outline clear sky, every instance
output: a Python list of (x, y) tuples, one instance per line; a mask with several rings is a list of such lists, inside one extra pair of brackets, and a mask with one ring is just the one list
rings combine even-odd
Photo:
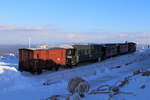
[(27, 43), (28, 36), (29, 38), (30, 36), (33, 43), (48, 43), (79, 42), (114, 42), (133, 41), (143, 43), (150, 43), (150, 0), (0, 0), (0, 44), (10, 44), (8, 43), (15, 44), (22, 44)]

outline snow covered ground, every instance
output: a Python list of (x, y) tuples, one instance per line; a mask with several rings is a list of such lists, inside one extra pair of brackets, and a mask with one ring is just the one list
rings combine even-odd
[[(147, 94), (150, 92), (150, 78), (147, 76), (143, 76), (140, 74), (133, 76), (132, 77), (133, 73), (134, 72), (138, 70), (145, 71), (150, 69), (150, 49), (146, 49), (144, 50), (140, 50), (134, 53), (121, 56), (108, 59), (104, 61), (97, 63), (83, 66), (72, 69), (60, 70), (62, 71), (54, 72), (44, 72), (43, 74), (39, 75), (33, 75), (29, 73), (25, 72), (20, 73), (17, 69), (18, 65), (17, 66), (18, 61), (17, 57), (16, 57), (12, 55), (5, 57), (1, 56), (0, 59), (0, 99), (3, 100), (44, 100), (48, 97), (59, 94), (64, 95), (69, 94), (67, 87), (68, 81), (72, 78), (77, 76), (82, 77), (89, 82), (90, 86), (90, 91), (95, 90), (99, 87), (104, 85), (115, 86), (126, 77), (132, 76), (128, 84), (123, 87), (122, 87), (120, 91), (124, 93), (122, 93), (115, 95), (110, 99), (110, 94), (88, 94), (83, 98), (80, 99), (83, 100), (147, 100), (150, 96), (150, 95)], [(45, 84), (47, 85), (43, 85), (43, 83)]]

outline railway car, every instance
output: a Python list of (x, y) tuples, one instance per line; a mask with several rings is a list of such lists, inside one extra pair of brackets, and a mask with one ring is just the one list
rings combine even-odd
[(103, 57), (102, 55), (103, 59), (104, 59), (116, 56), (118, 55), (118, 44), (104, 44), (103, 47), (102, 51), (103, 53)]
[(101, 61), (102, 60), (102, 56), (103, 52), (102, 51), (103, 45), (101, 44), (91, 44), (91, 59), (96, 59), (94, 60)]
[(75, 50), (75, 54), (76, 60), (75, 58), (76, 63), (79, 63), (84, 62), (89, 60), (90, 50), (90, 46), (88, 45), (72, 45)]
[(47, 49), (39, 49), (35, 48), (37, 49), (19, 49), (19, 70), (22, 71), (24, 70), (27, 71), (35, 73), (35, 72), (40, 73), (44, 69), (48, 69), (52, 70), (53, 69), (58, 70), (58, 68), (62, 66), (63, 67), (67, 67), (65, 68), (69, 67), (75, 63), (73, 59), (74, 59), (74, 50), (72, 49), (57, 48)]
[(72, 45), (75, 51), (75, 55), (76, 59), (75, 60), (77, 61), (74, 61), (78, 64), (79, 63), (90, 61), (98, 61), (99, 60), (100, 61), (102, 57), (102, 46), (97, 44), (90, 44), (88, 45)]
[(128, 52), (131, 53), (135, 52), (136, 50), (136, 43), (132, 42), (129, 42), (128, 45)]
[(128, 43), (119, 43), (118, 46), (118, 54), (120, 55), (128, 53)]

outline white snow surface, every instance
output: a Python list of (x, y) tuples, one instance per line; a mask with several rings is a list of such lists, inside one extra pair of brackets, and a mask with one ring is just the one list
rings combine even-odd
[[(96, 88), (102, 85), (114, 85), (125, 77), (129, 76), (130, 75), (135, 71), (139, 70), (149, 70), (150, 66), (150, 49), (146, 49), (144, 50), (140, 50), (134, 53), (120, 56), (108, 59), (104, 61), (92, 64), (86, 65), (71, 69), (64, 69), (57, 72), (53, 72), (47, 71), (43, 72), (43, 74), (39, 75), (33, 75), (27, 72), (20, 72), (16, 69), (18, 69), (18, 62), (17, 58), (1, 59), (0, 60), (0, 100), (45, 100), (45, 98), (49, 97), (56, 94), (64, 95), (69, 94), (69, 93), (67, 89), (67, 84), (70, 79), (74, 77), (78, 76), (82, 77), (89, 82), (91, 90)], [(138, 75), (133, 77), (133, 78), (129, 84), (121, 89), (121, 91), (127, 92), (131, 92), (136, 95), (134, 95), (120, 94), (113, 97), (111, 100), (149, 100), (150, 96), (150, 95), (148, 95), (150, 91), (150, 78), (139, 75)], [(89, 94), (84, 97), (79, 99), (84, 100), (108, 100), (108, 95), (104, 94), (97, 94), (91, 95)], [(145, 89), (138, 88), (142, 85), (146, 85)], [(47, 83), (49, 85), (43, 85), (43, 83)]]

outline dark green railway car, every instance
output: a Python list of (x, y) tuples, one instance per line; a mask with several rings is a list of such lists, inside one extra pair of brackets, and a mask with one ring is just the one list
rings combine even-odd
[(76, 62), (77, 63), (84, 62), (89, 60), (90, 50), (90, 46), (88, 45), (73, 45), (73, 47), (75, 50), (75, 54), (76, 60), (75, 58)]
[(90, 44), (88, 45), (73, 45), (73, 47), (75, 50), (76, 63), (84, 62), (89, 61), (94, 61), (95, 60), (96, 61), (101, 60), (102, 52), (101, 53), (102, 49), (102, 47), (103, 46), (94, 44)]

